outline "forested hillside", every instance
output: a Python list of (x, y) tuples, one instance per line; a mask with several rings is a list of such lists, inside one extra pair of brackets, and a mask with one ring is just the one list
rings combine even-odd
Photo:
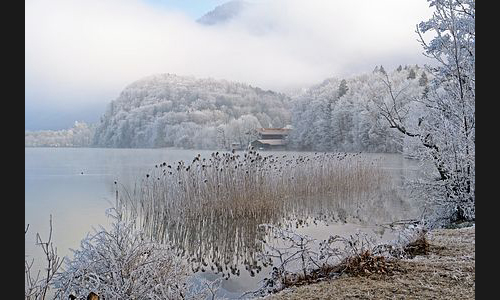
[(112, 101), (97, 127), (93, 145), (103, 147), (176, 147), (206, 149), (226, 147), (232, 142), (239, 142), (246, 144), (253, 139), (253, 129), (261, 127), (282, 127), (290, 123), (290, 99), (286, 95), (253, 87), (249, 85), (220, 80), (176, 76), (172, 74), (162, 74), (148, 77), (137, 81), (126, 87), (117, 99)]
[[(386, 72), (382, 65), (371, 72), (344, 79), (336, 78), (330, 78), (300, 94), (293, 97), (292, 120), (293, 130), (290, 136), (290, 142), (294, 148), (302, 150), (327, 151), (401, 152), (405, 145), (405, 141), (400, 133), (391, 129), (389, 123), (385, 120), (376, 104), (378, 99), (388, 93), (387, 77), (390, 81), (392, 90), (400, 93), (399, 97), (409, 100), (421, 97), (425, 90), (428, 82), (427, 74), (421, 66), (410, 66), (400, 67), (390, 72)], [(402, 109), (411, 109), (409, 106)], [(406, 113), (411, 115), (410, 110)]]

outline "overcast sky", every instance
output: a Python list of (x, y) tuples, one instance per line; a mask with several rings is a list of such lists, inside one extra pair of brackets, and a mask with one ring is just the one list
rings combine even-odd
[(212, 26), (197, 24), (196, 19), (226, 1), (209, 0), (25, 0), (25, 129), (58, 129), (70, 126), (73, 120), (92, 122), (97, 120), (108, 103), (117, 97), (124, 87), (142, 77), (159, 73), (171, 73), (244, 82), (266, 89), (284, 91), (290, 88), (309, 86), (329, 77), (341, 77), (368, 71), (381, 64), (388, 70), (404, 64), (423, 64), (428, 62), (424, 56), (415, 32), (416, 24), (429, 18), (433, 12), (426, 0), (290, 0), (246, 1), (252, 4), (229, 22)]

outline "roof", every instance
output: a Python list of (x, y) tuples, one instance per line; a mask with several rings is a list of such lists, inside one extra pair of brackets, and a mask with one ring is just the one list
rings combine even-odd
[(263, 144), (267, 144), (272, 146), (285, 145), (286, 145), (286, 140), (280, 139), (261, 139), (256, 141), (259, 142)]
[(290, 129), (280, 128), (261, 128), (257, 129), (257, 131), (262, 134), (288, 134), (290, 131)]

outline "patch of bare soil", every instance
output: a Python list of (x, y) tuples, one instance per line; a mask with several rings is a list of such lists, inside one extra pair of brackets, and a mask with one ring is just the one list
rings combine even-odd
[(318, 283), (290, 288), (265, 298), (274, 300), (283, 299), (475, 299), (475, 227), (458, 229), (441, 229), (428, 232), (427, 238), (429, 243), (428, 255), (418, 255), (413, 258), (395, 261), (399, 267), (390, 275), (354, 276), (344, 275), (339, 278)]

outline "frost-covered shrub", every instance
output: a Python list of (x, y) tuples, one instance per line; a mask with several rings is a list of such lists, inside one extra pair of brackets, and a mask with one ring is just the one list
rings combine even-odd
[(66, 261), (65, 269), (57, 275), (54, 286), (61, 292), (61, 296), (65, 299), (72, 295), (78, 298), (85, 297), (92, 292), (106, 299), (176, 299), (185, 298), (188, 290), (187, 279), (189, 274), (184, 264), (167, 245), (158, 244), (145, 239), (141, 232), (135, 230), (135, 223), (123, 221), (122, 213), (116, 209), (110, 209), (107, 214), (114, 220), (109, 231), (102, 227), (93, 234), (82, 240), (80, 249), (74, 251), (74, 258)]
[[(387, 245), (380, 243), (366, 233), (359, 231), (347, 237), (336, 235), (332, 235), (327, 239), (321, 241), (299, 233), (293, 229), (280, 227), (268, 224), (260, 225), (270, 230), (275, 241), (268, 241), (265, 245), (265, 249), (260, 258), (268, 264), (274, 265), (269, 278), (263, 279), (263, 284), (258, 290), (247, 293), (256, 296), (263, 296), (270, 293), (275, 293), (287, 287), (320, 281), (329, 278), (336, 278), (343, 274), (348, 274), (352, 276), (392, 275), (397, 266), (394, 260), (393, 249), (405, 248), (407, 242), (399, 239)], [(413, 231), (403, 230), (406, 238), (414, 237)]]

